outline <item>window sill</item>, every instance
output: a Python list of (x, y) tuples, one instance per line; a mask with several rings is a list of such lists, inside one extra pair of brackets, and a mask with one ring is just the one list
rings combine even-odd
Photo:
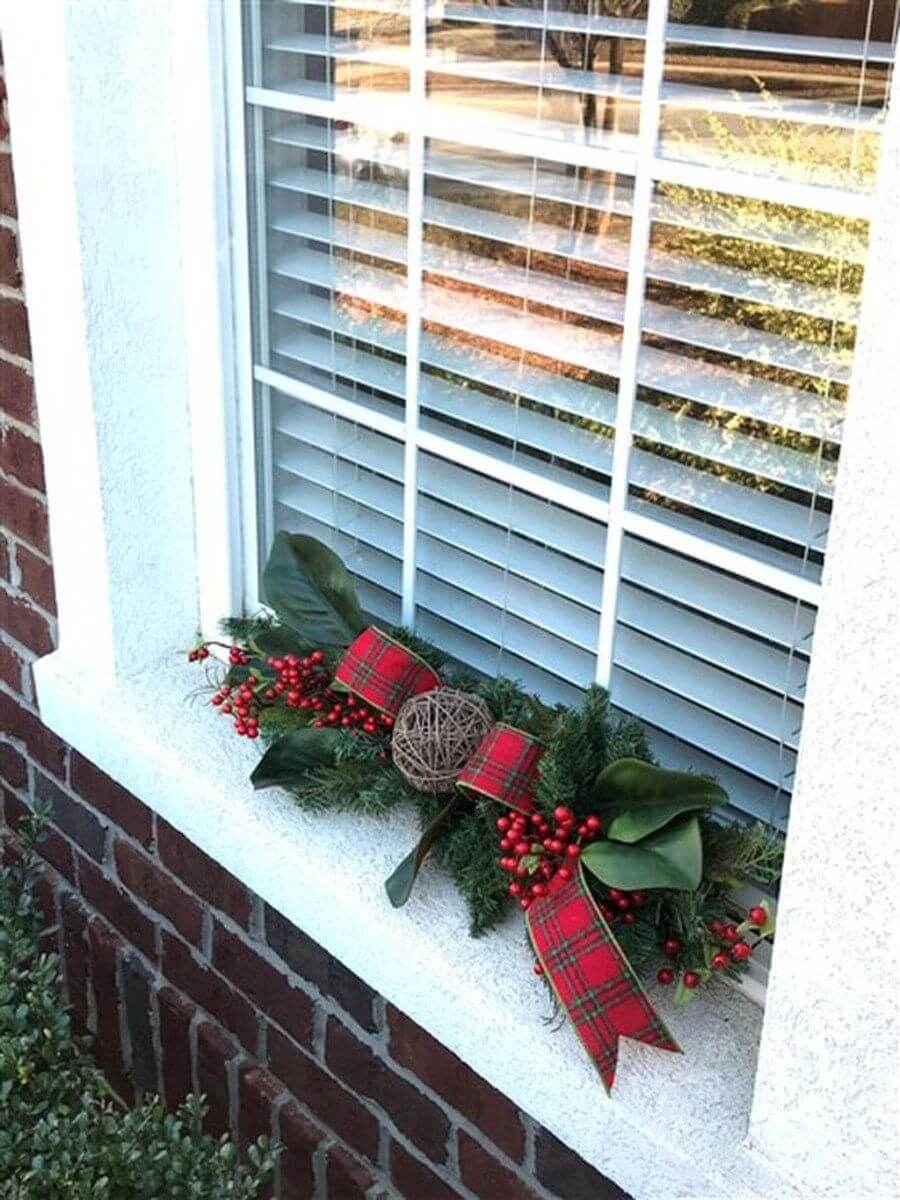
[(253, 793), (246, 779), (259, 753), (253, 745), (235, 739), (202, 702), (188, 703), (187, 696), (197, 685), (197, 669), (168, 662), (156, 673), (102, 686), (59, 651), (38, 663), (35, 671), (42, 717), (50, 728), (151, 807), (572, 1148), (640, 1200), (682, 1197), (784, 1197), (791, 1189), (744, 1145), (749, 1119), (762, 1014), (746, 996), (720, 984), (680, 1011), (660, 999), (665, 1018), (686, 1054), (663, 1054), (632, 1042), (622, 1043), (618, 1081), (609, 1101), (570, 1027), (552, 1033), (543, 1022), (549, 1010), (517, 917), (483, 940), (469, 939), (464, 905), (447, 877), (428, 864), (410, 903), (399, 912), (389, 906), (382, 882), (415, 839), (412, 815), (396, 816), (389, 824), (340, 814), (315, 818), (304, 815), (280, 791)]

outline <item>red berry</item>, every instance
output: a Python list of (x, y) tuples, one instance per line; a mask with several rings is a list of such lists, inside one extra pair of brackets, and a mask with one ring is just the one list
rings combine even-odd
[(564, 848), (562, 842), (557, 839), (552, 839), (549, 844), (548, 849), (553, 853), (557, 855), (562, 854)]
[(709, 931), (716, 935), (721, 935), (723, 931), (724, 927), (723, 923), (716, 919), (708, 921), (708, 927)]
[(539, 962), (535, 962), (533, 966), (533, 970), (534, 974), (540, 976), (544, 974), (544, 968)]
[(670, 968), (664, 967), (659, 970), (657, 974), (657, 979), (660, 984), (665, 985), (670, 985), (674, 979), (674, 971)]
[(620, 896), (615, 901), (615, 907), (620, 911), (624, 912), (630, 909), (631, 906), (631, 902), (627, 896)]
[(635, 891), (630, 894), (630, 900), (633, 907), (641, 907), (646, 901), (646, 896), (641, 891)]
[(553, 816), (557, 823), (569, 822), (574, 819), (574, 815), (568, 807), (560, 805), (554, 809)]
[(541, 897), (547, 894), (547, 887), (542, 883), (535, 883), (532, 890), (535, 896)]
[(589, 832), (588, 828), (586, 824), (583, 824), (578, 827), (577, 833), (580, 838), (585, 838)]
[(723, 929), (721, 935), (724, 939), (730, 942), (734, 941), (738, 936), (738, 932), (736, 926), (732, 925), (726, 925)]
[(509, 829), (510, 823), (509, 818), (502, 816), (496, 820), (496, 827), (501, 831), (505, 831)]
[(748, 917), (749, 920), (754, 926), (761, 927), (765, 925), (769, 915), (763, 906), (755, 906), (749, 910)]
[(522, 892), (522, 885), (518, 882), (514, 881), (509, 885), (508, 890), (512, 896), (519, 896)]
[(686, 971), (681, 979), (686, 988), (693, 989), (697, 987), (701, 981), (698, 973), (691, 971)]
[(577, 845), (571, 844), (566, 847), (566, 855), (570, 858), (578, 858), (581, 853), (581, 849)]
[(602, 827), (602, 821), (597, 815), (591, 814), (586, 818), (585, 823), (590, 831), (594, 833), (599, 832)]
[(731, 957), (736, 961), (742, 962), (748, 960), (752, 954), (752, 950), (749, 944), (743, 941), (737, 941), (731, 948)]
[(531, 843), (524, 841), (516, 843), (514, 850), (515, 854), (520, 857), (524, 856), (530, 853), (531, 847)]
[(324, 658), (324, 653), (320, 650), (316, 650), (310, 655), (310, 659), (312, 663), (317, 664), (322, 662)]
[(621, 890), (614, 888), (610, 888), (609, 893), (609, 897), (613, 900), (617, 900), (625, 894)]
[(673, 937), (669, 937), (664, 940), (662, 948), (667, 955), (674, 957), (680, 949), (680, 943), (678, 939)]
[(625, 925), (632, 925), (636, 922), (636, 917), (634, 913), (630, 911), (622, 913), (622, 920)]
[(559, 878), (565, 880), (570, 880), (572, 877), (572, 873), (569, 869), (565, 867), (561, 867), (558, 871)]
[(711, 958), (711, 965), (715, 970), (720, 970), (726, 967), (729, 961), (728, 955), (724, 951), (719, 951)]

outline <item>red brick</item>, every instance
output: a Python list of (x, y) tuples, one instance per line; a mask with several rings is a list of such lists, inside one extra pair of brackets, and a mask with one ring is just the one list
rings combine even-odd
[(40, 657), (49, 653), (54, 649), (54, 639), (46, 618), (23, 599), (13, 596), (0, 586), (0, 628), (13, 639)]
[(115, 782), (77, 751), (72, 751), (70, 772), (71, 786), (87, 803), (107, 816), (115, 824), (144, 846), (149, 847), (152, 841), (152, 813), (143, 803)]
[(322, 992), (332, 997), (362, 1027), (371, 1033), (377, 1030), (374, 1003), (377, 993), (272, 907), (265, 905), (265, 928), (267, 941), (271, 949), (295, 972), (314, 984)]
[(250, 1003), (206, 965), (198, 961), (184, 942), (180, 938), (163, 931), (163, 974), (172, 985), (184, 992), (200, 1006), (213, 1015), (234, 1034), (251, 1054), (256, 1052), (258, 1038), (258, 1018)]
[(524, 1130), (516, 1106), (506, 1097), (488, 1084), (456, 1056), (391, 1005), (387, 1010), (390, 1054), (394, 1061), (410, 1070), (423, 1082), (489, 1137), (513, 1160), (521, 1161), (524, 1154)]
[(0, 742), (0, 778), (10, 787), (14, 789), (24, 788), (27, 783), (27, 765), (25, 759), (8, 743)]
[(459, 1166), (462, 1182), (481, 1200), (497, 1200), (501, 1197), (505, 1200), (537, 1200), (537, 1195), (516, 1173), (510, 1170), (465, 1132), (461, 1130), (459, 1134)]
[(460, 1200), (462, 1194), (443, 1180), (439, 1179), (430, 1168), (412, 1155), (399, 1143), (391, 1139), (389, 1155), (391, 1179), (398, 1194), (408, 1200), (417, 1200), (426, 1197), (430, 1200)]
[(23, 490), (16, 483), (0, 477), (0, 510), (3, 514), (4, 526), (8, 531), (45, 554), (49, 554), (49, 534), (46, 505), (43, 500)]
[(87, 912), (78, 897), (73, 892), (64, 892), (61, 898), (61, 905), (63, 932), (63, 955), (68, 1001), (71, 1010), (72, 1026), (78, 1034), (86, 1034), (88, 1026), (88, 1013), (87, 990), (89, 982), (86, 933), (87, 929)]
[(326, 1193), (329, 1200), (364, 1200), (365, 1194), (375, 1181), (375, 1177), (369, 1169), (360, 1163), (344, 1147), (332, 1146), (327, 1152), (326, 1173)]
[(92, 917), (88, 924), (88, 938), (92, 988), (97, 1018), (97, 1025), (93, 1046), (94, 1056), (118, 1096), (127, 1104), (132, 1104), (134, 1099), (133, 1087), (126, 1074), (121, 1044), (117, 968), (118, 955), (124, 948), (122, 941), (112, 930), (96, 917)]
[(249, 927), (251, 898), (243, 884), (166, 822), (159, 819), (157, 828), (158, 851), (163, 863), (187, 885), (189, 889), (245, 927)]
[[(45, 487), (42, 452), (38, 441), (12, 426), (0, 427), (0, 470), (20, 483), (27, 488), (43, 492)], [(0, 271), (2, 271), (2, 237), (0, 237)], [(4, 231), (0, 228), (0, 235)]]
[(20, 358), (29, 359), (31, 350), (27, 316), (27, 311), (23, 302), (12, 298), (0, 297), (0, 346)]
[(238, 1053), (234, 1043), (224, 1035), (218, 1027), (210, 1022), (204, 1022), (197, 1027), (197, 1083), (199, 1091), (205, 1096), (208, 1107), (205, 1125), (208, 1131), (217, 1136), (230, 1130), (230, 1105), (227, 1072), (227, 1063)]
[(11, 697), (0, 691), (0, 727), (11, 739), (23, 741), (30, 757), (58, 778), (65, 778), (68, 747), (44, 725), (38, 718)]
[(16, 558), (20, 575), (20, 590), (25, 593), (40, 607), (52, 615), (56, 615), (56, 602), (53, 569), (49, 562), (22, 545), (16, 547)]
[(319, 1120), (365, 1157), (374, 1161), (378, 1149), (379, 1125), (374, 1115), (363, 1106), (358, 1098), (329, 1075), (308, 1055), (274, 1027), (269, 1027), (267, 1044), (269, 1065), (272, 1071), (287, 1087), (299, 1101), (308, 1107)]
[(0, 284), (12, 287), (18, 287), (21, 282), (21, 275), (19, 263), (17, 240), (13, 231), (4, 226), (0, 228)]
[[(71, 882), (75, 880), (73, 851), (71, 845), (51, 824), (44, 828), (38, 847), (38, 851), (44, 860)], [(8, 791), (4, 791), (5, 818), (8, 827), (13, 828), (18, 821), (31, 810), (19, 797)]]
[(160, 1039), (162, 1054), (162, 1073), (165, 1102), (170, 1109), (178, 1107), (192, 1090), (190, 1038), (190, 1026), (194, 1010), (193, 1006), (173, 988), (163, 986), (158, 993), (158, 1004)]
[(214, 966), (260, 1008), (274, 1020), (299, 1044), (312, 1046), (313, 1005), (311, 999), (303, 992), (293, 987), (286, 978), (255, 952), (245, 940), (229, 932), (217, 921), (214, 927), (212, 960)]
[(33, 378), (23, 368), (0, 358), (0, 411), (25, 424), (35, 424), (35, 417)]
[(114, 925), (129, 943), (151, 960), (156, 960), (155, 937), (155, 927), (152, 921), (137, 907), (125, 891), (119, 888), (93, 863), (83, 856), (78, 855), (78, 877), (81, 894), (90, 906), (98, 911)]
[(21, 695), (23, 686), (23, 661), (16, 652), (4, 642), (0, 641), (0, 679), (10, 688)]
[(630, 1200), (629, 1194), (598, 1171), (546, 1130), (540, 1127), (536, 1134), (535, 1153), (535, 1173), (539, 1181), (560, 1200), (584, 1200), (588, 1197), (598, 1200)]
[(278, 1097), (285, 1090), (280, 1082), (263, 1069), (248, 1064), (240, 1069), (238, 1080), (238, 1126), (240, 1143), (243, 1150), (260, 1137), (271, 1138), (272, 1130), (273, 1108)]
[(315, 1194), (314, 1155), (323, 1137), (322, 1131), (301, 1112), (294, 1103), (290, 1102), (283, 1106), (279, 1114), (279, 1140), (284, 1148), (279, 1160), (280, 1189), (279, 1194), (282, 1200), (308, 1200)]
[(35, 774), (34, 790), (37, 797), (50, 805), (52, 810), (52, 821), (67, 837), (73, 841), (90, 857), (99, 863), (104, 860), (106, 839), (106, 829), (94, 814), (76, 799), (70, 796), (38, 770)]
[(444, 1162), (449, 1123), (445, 1113), (416, 1087), (396, 1074), (345, 1026), (333, 1017), (328, 1018), (326, 1042), (326, 1063), (333, 1073), (355, 1092), (371, 1099), (383, 1108), (407, 1137), (435, 1162)]
[(14, 177), (10, 153), (0, 153), (0, 211), (8, 216), (15, 217), (17, 213)]
[(196, 946), (200, 945), (202, 933), (202, 912), (198, 904), (179, 884), (152, 861), (121, 839), (117, 839), (115, 845), (115, 858), (119, 879), (126, 888), (171, 922), (182, 936)]

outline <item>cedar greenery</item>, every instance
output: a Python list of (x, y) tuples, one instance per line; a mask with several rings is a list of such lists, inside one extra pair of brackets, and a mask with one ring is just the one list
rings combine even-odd
[(202, 1132), (203, 1098), (193, 1096), (175, 1113), (166, 1112), (156, 1097), (129, 1111), (121, 1110), (79, 1039), (74, 1036), (60, 996), (58, 959), (39, 951), (40, 921), (33, 898), (33, 886), (42, 868), (35, 851), (45, 816), (39, 811), (22, 819), (17, 826), (18, 856), (0, 869), (0, 1200), (254, 1200), (272, 1171), (275, 1154), (263, 1139), (249, 1148), (247, 1163), (240, 1162), (233, 1141), (225, 1135), (218, 1140)]

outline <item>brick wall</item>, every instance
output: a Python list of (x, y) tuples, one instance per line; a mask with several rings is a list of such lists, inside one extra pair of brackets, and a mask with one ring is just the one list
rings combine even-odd
[(27, 318), (18, 265), (15, 200), (4, 96), (0, 110), (0, 786), (7, 829), (36, 798), (52, 806), (52, 826), (42, 849), (49, 868), (38, 895), (48, 923), (47, 944), (58, 948), (74, 1025), (91, 1036), (96, 1057), (122, 1100), (158, 1091), (171, 1106), (193, 1088), (207, 1093), (212, 1131), (233, 1130), (242, 1141), (271, 1133), (285, 1145), (276, 1192), (283, 1200), (405, 1197), (409, 1200), (450, 1200), (458, 1196), (508, 1200), (555, 1196), (571, 1200), (625, 1197), (623, 1192), (579, 1159), (421, 1029), (168, 825), (43, 726), (35, 705), (30, 664), (54, 646), (55, 610), (40, 449), (33, 400)]

